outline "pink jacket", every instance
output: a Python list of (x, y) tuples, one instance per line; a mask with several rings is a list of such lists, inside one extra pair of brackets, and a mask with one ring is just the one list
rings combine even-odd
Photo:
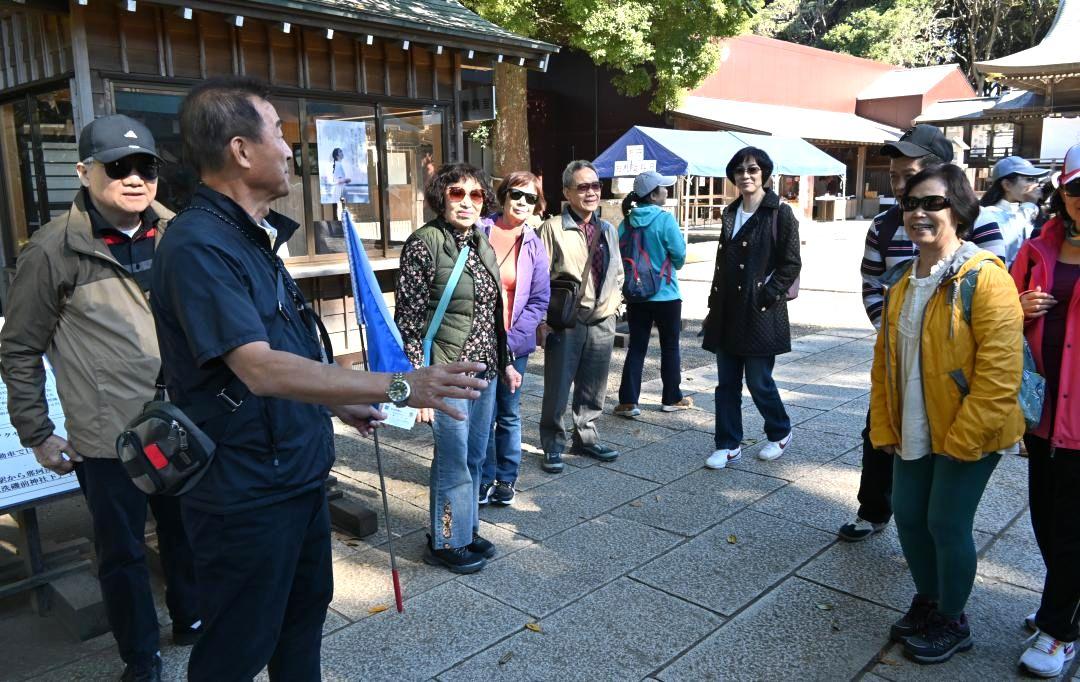
[[(1070, 350), (1075, 347), (1080, 349), (1080, 282), (1078, 282), (1071, 299), (1067, 324), (1058, 395), (1056, 399), (1056, 418), (1052, 435), (1046, 412), (1039, 426), (1030, 433), (1049, 440), (1054, 447), (1080, 450), (1080, 393), (1069, 397), (1069, 389), (1080, 392), (1080, 355)], [(1040, 286), (1044, 292), (1052, 291), (1056, 264), (1065, 233), (1065, 225), (1059, 216), (1044, 225), (1038, 238), (1027, 240), (1022, 246), (1012, 267), (1011, 273), (1020, 294)], [(1044, 372), (1042, 349), (1045, 317), (1025, 321), (1025, 335), (1040, 373)]]

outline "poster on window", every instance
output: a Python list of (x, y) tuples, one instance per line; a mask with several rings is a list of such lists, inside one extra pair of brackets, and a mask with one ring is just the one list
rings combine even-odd
[[(7, 405), (7, 387), (0, 381), (0, 513), (9, 508), (27, 505), (46, 498), (76, 490), (80, 487), (74, 473), (63, 476), (56, 475), (39, 464), (30, 448), (23, 447), (9, 417)], [(55, 427), (54, 433), (61, 437), (66, 437), (64, 414), (61, 410), (52, 367), (46, 362), (46, 383), (45, 392), (50, 418)]]
[(337, 204), (343, 197), (348, 204), (369, 203), (368, 165), (366, 142), (366, 124), (361, 121), (343, 121), (318, 119), (316, 124), (318, 163), (320, 178), (320, 204)]

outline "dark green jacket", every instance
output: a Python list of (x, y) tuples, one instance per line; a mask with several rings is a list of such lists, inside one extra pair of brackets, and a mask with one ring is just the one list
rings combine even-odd
[[(470, 271), (467, 267), (462, 273), (438, 331), (433, 341), (431, 359), (432, 365), (454, 362), (459, 359), (473, 325), (475, 284)], [(460, 251), (450, 226), (440, 217), (424, 225), (409, 238), (425, 243), (435, 265), (435, 275), (430, 297), (427, 302), (424, 329), (426, 333), (446, 287)], [(481, 230), (474, 228), (469, 244), (477, 251), (484, 266), (494, 279), (497, 287), (501, 289), (499, 269), (493, 248)], [(502, 297), (498, 296), (496, 303), (496, 316), (495, 325), (498, 342), (497, 355), (500, 373), (513, 361), (507, 346)]]

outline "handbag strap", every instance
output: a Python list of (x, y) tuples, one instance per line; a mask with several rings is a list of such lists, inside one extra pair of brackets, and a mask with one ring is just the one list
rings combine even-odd
[(431, 349), (434, 340), (464, 269), (470, 252), (470, 247), (466, 244), (460, 251), (449, 279), (440, 299), (435, 312), (428, 326), (428, 330), (422, 342), (424, 361), (424, 366), (431, 366)]

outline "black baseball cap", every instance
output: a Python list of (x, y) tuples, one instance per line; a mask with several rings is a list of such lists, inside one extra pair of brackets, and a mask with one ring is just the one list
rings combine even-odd
[(162, 160), (156, 149), (156, 144), (152, 134), (146, 126), (132, 118), (121, 114), (116, 114), (95, 119), (84, 127), (79, 138), (79, 161), (92, 158), (105, 164), (133, 154), (148, 154)]
[(927, 124), (918, 124), (904, 133), (898, 140), (887, 142), (881, 149), (881, 154), (893, 158), (901, 156), (912, 158), (920, 158), (932, 153), (946, 162), (951, 162), (954, 157), (953, 146), (938, 127)]

